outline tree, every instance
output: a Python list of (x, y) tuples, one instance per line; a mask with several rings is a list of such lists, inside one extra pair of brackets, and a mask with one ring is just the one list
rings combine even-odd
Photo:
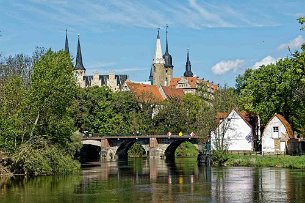
[(297, 19), (298, 21), (301, 25), (300, 30), (304, 30), (305, 28), (304, 23), (305, 25), (305, 17), (303, 16), (301, 17), (300, 17)]
[(241, 98), (241, 102), (245, 110), (259, 114), (261, 119), (262, 126), (264, 126), (271, 117), (276, 113), (282, 114), (290, 123), (295, 130), (302, 131), (305, 122), (304, 118), (305, 108), (304, 98), (305, 74), (305, 54), (304, 52), (305, 48), (303, 47), (301, 52), (296, 51), (296, 52), (292, 54), (290, 58), (286, 58), (279, 60), (276, 64), (272, 64), (260, 67), (259, 69), (246, 71), (244, 75), (238, 77), (237, 84)]
[(72, 62), (68, 54), (63, 51), (55, 52), (48, 50), (39, 60), (34, 66), (32, 77), (32, 87), (30, 95), (28, 110), (32, 116), (31, 123), (32, 121), (32, 127), (28, 137), (30, 140), (38, 137), (45, 136), (53, 143), (55, 143), (63, 147), (67, 147), (71, 141), (74, 130), (74, 123), (69, 111), (69, 109), (75, 99), (76, 91), (76, 84), (72, 66)]

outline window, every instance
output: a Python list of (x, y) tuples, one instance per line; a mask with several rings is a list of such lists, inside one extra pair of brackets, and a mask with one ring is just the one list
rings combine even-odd
[(279, 132), (279, 127), (278, 126), (274, 126), (273, 129), (272, 137), (277, 139), (281, 137), (278, 136), (280, 135)]

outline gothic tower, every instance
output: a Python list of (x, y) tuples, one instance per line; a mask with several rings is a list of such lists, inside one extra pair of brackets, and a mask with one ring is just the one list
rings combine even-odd
[(159, 30), (158, 28), (158, 33), (156, 42), (155, 51), (155, 52), (151, 69), (151, 73), (149, 78), (153, 85), (164, 86), (165, 84), (165, 72), (164, 67), (165, 63), (164, 59), (162, 55), (161, 43), (160, 39)]
[(164, 55), (163, 56), (165, 63), (164, 68), (165, 66), (165, 86), (168, 86), (173, 76), (173, 68), (174, 66), (172, 64), (172, 57), (169, 53), (168, 48), (168, 29), (167, 31), (168, 26), (166, 26), (166, 50)]
[(193, 74), (191, 70), (191, 63), (189, 59), (189, 49), (187, 49), (187, 56), (186, 67), (185, 65), (186, 69), (184, 73), (184, 77), (193, 77)]
[(78, 43), (77, 50), (76, 63), (74, 69), (77, 79), (77, 83), (82, 87), (85, 87), (85, 83), (83, 77), (84, 79), (86, 69), (84, 67), (82, 60), (81, 48), (80, 43), (80, 38), (78, 33)]
[(68, 39), (67, 34), (67, 30), (66, 28), (66, 33), (65, 46), (65, 50), (70, 56), (69, 50)]

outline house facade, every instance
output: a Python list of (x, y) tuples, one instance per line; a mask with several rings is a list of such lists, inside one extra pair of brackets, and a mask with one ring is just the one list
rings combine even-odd
[(223, 113), (218, 114), (219, 125), (217, 127), (211, 134), (211, 140), (212, 150), (219, 149), (225, 149), (232, 152), (240, 152), (253, 151), (257, 150), (254, 142), (258, 139), (258, 135), (256, 134), (255, 127), (250, 124), (245, 114), (240, 113), (236, 110), (232, 110), (229, 114)]
[(266, 126), (263, 132), (262, 137), (262, 152), (265, 153), (272, 153), (270, 154), (279, 153), (287, 153), (288, 151), (288, 142), (292, 139), (294, 139), (294, 135), (291, 127), (287, 120), (281, 115), (276, 113), (269, 121)]

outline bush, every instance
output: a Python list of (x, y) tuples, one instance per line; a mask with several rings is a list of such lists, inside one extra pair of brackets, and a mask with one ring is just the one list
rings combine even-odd
[(176, 149), (175, 154), (176, 157), (197, 157), (198, 153), (198, 149), (190, 142), (186, 141), (187, 142), (184, 142)]
[[(228, 150), (214, 150), (213, 152), (212, 150), (212, 155), (213, 163), (215, 163), (219, 166), (221, 166), (225, 165), (225, 164), (229, 159), (229, 155), (227, 151)], [(239, 163), (239, 160), (238, 161)]]
[(45, 146), (41, 148), (35, 148), (28, 144), (22, 144), (18, 149), (13, 155), (12, 158), (13, 164), (12, 162), (11, 169), (14, 174), (22, 174), (32, 176), (42, 175), (46, 175), (65, 174), (78, 172), (80, 169), (80, 164), (76, 161), (69, 155), (68, 155), (62, 150), (55, 146)]

